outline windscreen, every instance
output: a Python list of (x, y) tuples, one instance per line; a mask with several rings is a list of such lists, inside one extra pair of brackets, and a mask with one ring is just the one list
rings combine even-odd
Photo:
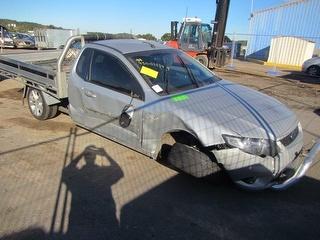
[(165, 95), (199, 87), (213, 83), (220, 79), (211, 72), (211, 71), (202, 65), (197, 61), (178, 50), (159, 50), (157, 51), (148, 51), (128, 54), (127, 56), (134, 66), (154, 91), (160, 95)]

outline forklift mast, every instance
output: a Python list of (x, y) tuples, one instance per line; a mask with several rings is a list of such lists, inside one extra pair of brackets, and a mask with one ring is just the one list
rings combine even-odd
[(177, 40), (178, 38), (178, 31), (177, 27), (178, 29), (178, 23), (180, 22), (176, 21), (171, 21), (171, 40)]
[(216, 0), (216, 4), (217, 6), (216, 11), (213, 31), (211, 45), (208, 50), (209, 66), (210, 67), (218, 66), (219, 67), (225, 65), (227, 60), (228, 50), (224, 48), (223, 47), (226, 25), (227, 21), (230, 2), (230, 0)]
[(215, 17), (213, 34), (212, 35), (212, 47), (216, 47), (219, 48), (223, 46), (225, 33), (226, 25), (227, 21), (228, 13), (229, 8), (230, 0), (216, 0), (217, 7)]

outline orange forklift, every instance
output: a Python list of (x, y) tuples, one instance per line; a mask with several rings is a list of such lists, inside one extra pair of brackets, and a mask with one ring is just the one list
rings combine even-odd
[(183, 50), (189, 55), (197, 60), (207, 67), (211, 68), (224, 66), (226, 63), (230, 54), (230, 50), (226, 47), (223, 46), (227, 19), (230, 2), (230, 0), (216, 0), (216, 6), (217, 4), (215, 19), (212, 23), (214, 25), (213, 30), (210, 24), (202, 23), (201, 19), (196, 17), (192, 18), (188, 17), (184, 18), (178, 33), (178, 21), (171, 21), (171, 40), (165, 43), (166, 45)]

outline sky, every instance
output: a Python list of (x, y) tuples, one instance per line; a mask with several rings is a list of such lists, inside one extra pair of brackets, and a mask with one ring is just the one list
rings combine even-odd
[[(21, 21), (29, 21), (44, 24), (51, 24), (65, 28), (75, 29), (79, 28), (81, 32), (94, 31), (114, 33), (127, 32), (131, 31), (135, 34), (151, 33), (159, 38), (165, 33), (170, 31), (170, 21), (174, 20), (181, 21), (186, 14), (190, 17), (196, 16), (201, 18), (203, 22), (210, 23), (214, 18), (216, 6), (215, 0), (163, 0), (159, 1), (145, 0), (76, 0), (35, 0), (29, 1), (27, 5), (20, 0), (12, 0), (8, 1), (1, 1), (1, 10), (0, 18), (11, 19)], [(231, 0), (227, 25), (227, 32), (232, 32), (243, 33), (248, 32), (249, 25), (248, 20), (250, 14), (251, 4), (251, 0)], [(276, 5), (286, 0), (253, 0), (255, 10)]]

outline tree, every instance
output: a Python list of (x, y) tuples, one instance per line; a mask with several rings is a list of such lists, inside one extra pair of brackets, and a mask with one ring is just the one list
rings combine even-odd
[(24, 32), (33, 31), (36, 29), (43, 28), (58, 29), (62, 29), (64, 28), (53, 26), (55, 25), (43, 25), (38, 23), (30, 22), (19, 21), (7, 19), (0, 19), (0, 25), (7, 27), (9, 24), (9, 27), (11, 31), (20, 32)]
[(153, 41), (157, 40), (157, 38), (151, 34), (149, 33), (145, 34), (139, 34), (135, 36), (138, 38), (142, 38), (148, 40), (155, 40)]
[(171, 40), (171, 33), (166, 33), (162, 35), (161, 40), (163, 41), (167, 41)]

